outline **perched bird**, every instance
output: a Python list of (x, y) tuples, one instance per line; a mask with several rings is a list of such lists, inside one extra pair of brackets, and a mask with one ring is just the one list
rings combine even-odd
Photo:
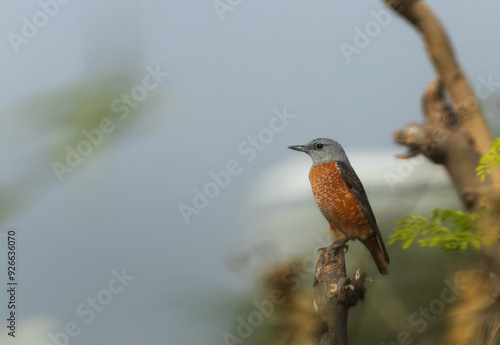
[(330, 230), (338, 240), (360, 240), (370, 252), (381, 274), (389, 275), (389, 257), (363, 186), (351, 165), (341, 145), (334, 140), (323, 138), (317, 138), (304, 145), (289, 146), (290, 149), (305, 152), (312, 158), (313, 163), (309, 176), (314, 196), (321, 211), (330, 225)]

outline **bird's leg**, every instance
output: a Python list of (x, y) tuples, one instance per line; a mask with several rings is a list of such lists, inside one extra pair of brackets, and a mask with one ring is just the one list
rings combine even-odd
[(346, 253), (349, 248), (349, 247), (346, 243), (351, 239), (347, 237), (343, 237), (340, 239), (336, 240), (328, 247), (322, 247), (318, 248), (317, 252), (321, 252), (325, 250), (326, 249), (328, 249), (330, 254), (335, 250), (337, 250), (341, 248), (345, 248), (346, 251)]
[(346, 253), (348, 249), (348, 247), (347, 242), (351, 239), (348, 237), (344, 237), (335, 241), (328, 247), (329, 253), (329, 254), (333, 254), (340, 249), (344, 249), (345, 248)]
[(317, 250), (317, 252), (321, 252), (326, 249), (329, 248), (329, 253), (332, 253), (332, 250), (337, 248), (344, 247), (346, 248), (347, 253), (348, 247), (349, 246), (345, 244), (350, 240), (354, 240), (356, 239), (351, 236), (339, 226), (335, 223), (332, 224), (330, 224), (330, 231), (336, 239), (329, 247), (322, 247)]

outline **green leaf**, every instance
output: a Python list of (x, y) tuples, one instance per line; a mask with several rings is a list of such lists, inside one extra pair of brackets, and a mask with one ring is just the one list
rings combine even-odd
[(402, 248), (403, 246), (403, 250), (404, 249), (410, 248), (409, 247), (413, 241), (413, 238), (409, 238), (411, 239), (408, 239), (404, 242)]
[(482, 208), (479, 213), (468, 213), (461, 211), (457, 211), (450, 209), (433, 209), (430, 218), (426, 218), (420, 215), (407, 214), (404, 218), (397, 221), (395, 232), (390, 238), (389, 245), (401, 241), (403, 249), (408, 249), (413, 242), (417, 242), (420, 247), (441, 247), (448, 251), (454, 251), (471, 247), (478, 249), (484, 241), (479, 238), (479, 226), (477, 223), (478, 217), (485, 211)]
[(491, 174), (491, 170), (492, 168), (500, 165), (500, 138), (496, 138), (493, 142), (490, 151), (480, 158), (478, 167), (476, 169), (476, 174), (480, 177), (481, 181), (484, 181), (487, 175)]

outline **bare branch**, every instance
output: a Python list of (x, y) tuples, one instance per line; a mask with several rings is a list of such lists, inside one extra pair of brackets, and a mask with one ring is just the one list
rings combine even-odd
[(322, 337), (319, 343), (321, 345), (344, 345), (348, 343), (347, 336), (347, 321), (349, 308), (355, 305), (360, 299), (364, 299), (365, 289), (364, 284), (367, 278), (365, 272), (358, 270), (353, 278), (347, 278), (346, 275), (344, 250), (345, 248), (345, 242), (335, 242), (329, 247), (324, 249), (317, 261), (314, 288), (314, 293), (315, 297), (314, 304), (318, 312), (326, 322), (327, 330)]
[[(492, 137), (476, 97), (456, 59), (450, 42), (442, 25), (428, 6), (422, 0), (384, 0), (385, 3), (409, 22), (421, 33), (438, 79), (429, 84), (423, 98), (423, 109), (426, 120), (424, 124), (412, 124), (394, 134), (396, 142), (408, 147), (409, 151), (403, 158), (422, 153), (432, 161), (445, 167), (463, 204), (468, 211), (477, 211), (482, 204), (489, 209), (481, 220), (482, 235), (496, 241), (495, 245), (483, 247), (484, 260), (478, 268), (462, 272), (462, 276), (469, 277), (467, 292), (460, 297), (461, 302), (448, 316), (447, 328), (442, 344), (459, 344), (488, 343), (494, 340), (500, 325), (499, 298), (497, 285), (500, 274), (500, 187), (500, 170), (492, 171), (490, 183), (480, 183), (475, 171), (480, 157), (490, 150)], [(447, 99), (448, 94), (451, 104)]]
[(455, 57), (454, 51), (446, 33), (439, 20), (425, 2), (418, 0), (384, 0), (387, 5), (397, 12), (408, 21), (421, 33), (426, 45), (428, 54), (441, 83), (452, 99), (461, 121), (465, 130), (469, 132), (480, 131), (479, 135), (471, 135), (476, 149), (480, 155), (484, 155), (490, 149), (491, 145), (492, 137), (478, 101), (473, 91)]

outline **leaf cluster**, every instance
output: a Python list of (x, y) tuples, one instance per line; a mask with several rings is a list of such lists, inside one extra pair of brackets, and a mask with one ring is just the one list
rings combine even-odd
[(481, 181), (484, 181), (487, 175), (491, 174), (491, 169), (495, 167), (500, 165), (500, 138), (496, 138), (492, 143), (492, 147), (488, 153), (481, 157), (479, 164), (476, 170), (477, 175), (481, 177)]
[(442, 247), (448, 251), (465, 249), (470, 245), (476, 249), (480, 249), (479, 226), (477, 220), (481, 215), (477, 213), (470, 213), (448, 209), (434, 209), (431, 214), (430, 218), (418, 215), (407, 214), (403, 219), (397, 221), (396, 226), (395, 233), (391, 235), (389, 245), (399, 241), (403, 242), (402, 246), (405, 250), (416, 240), (421, 247)]

